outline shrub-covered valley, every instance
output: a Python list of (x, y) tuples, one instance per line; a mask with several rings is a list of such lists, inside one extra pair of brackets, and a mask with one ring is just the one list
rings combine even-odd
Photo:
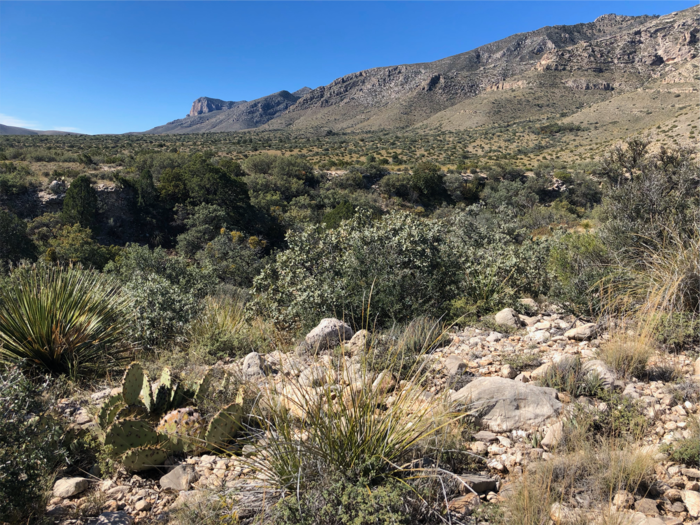
[(621, 141), (606, 140), (583, 156), (571, 147), (590, 128), (544, 121), (453, 132), (251, 132), (148, 136), (0, 136), (0, 410), (0, 523), (407, 524), (695, 524), (700, 516), (700, 176), (691, 134), (668, 143), (640, 132)]

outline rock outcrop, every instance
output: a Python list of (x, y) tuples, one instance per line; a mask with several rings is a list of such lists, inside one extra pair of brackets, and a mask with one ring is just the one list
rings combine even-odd
[(557, 398), (556, 390), (499, 377), (486, 377), (476, 379), (451, 396), (451, 400), (456, 403), (467, 405), (469, 410), (478, 413), (482, 423), (492, 431), (497, 432), (505, 432), (513, 430), (532, 429), (546, 424), (556, 419), (562, 409), (562, 404)]

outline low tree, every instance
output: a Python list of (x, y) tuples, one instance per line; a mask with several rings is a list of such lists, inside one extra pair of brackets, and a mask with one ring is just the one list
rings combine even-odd
[(98, 208), (98, 200), (96, 190), (92, 187), (90, 178), (85, 175), (79, 175), (71, 184), (66, 193), (61, 214), (61, 220), (66, 224), (79, 224), (84, 228), (90, 228), (94, 225)]

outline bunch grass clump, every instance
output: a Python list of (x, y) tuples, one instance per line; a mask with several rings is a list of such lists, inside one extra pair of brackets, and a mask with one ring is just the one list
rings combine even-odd
[(649, 361), (655, 352), (655, 339), (648, 329), (640, 333), (618, 332), (613, 334), (612, 338), (599, 348), (599, 358), (604, 362), (622, 378), (641, 377), (645, 374)]
[[(643, 495), (653, 481), (655, 462), (651, 451), (636, 445), (622, 446), (617, 440), (605, 440), (597, 442), (583, 440), (578, 443), (578, 447), (528, 470), (517, 486), (514, 494), (505, 504), (505, 523), (517, 523), (523, 525), (539, 525), (550, 522), (552, 516), (564, 517), (567, 524), (582, 525), (594, 522), (608, 524), (619, 523), (609, 507), (617, 491), (623, 490)], [(588, 508), (577, 508), (575, 501), (588, 501)]]
[(73, 377), (103, 372), (110, 366), (117, 364), (128, 356), (127, 335), (130, 314), (129, 301), (120, 292), (119, 286), (111, 279), (97, 272), (74, 267), (42, 266), (17, 267), (0, 290), (0, 362), (33, 366), (53, 374), (66, 374)]

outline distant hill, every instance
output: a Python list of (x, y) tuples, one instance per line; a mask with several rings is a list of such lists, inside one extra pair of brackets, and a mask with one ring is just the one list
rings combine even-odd
[(0, 124), (0, 135), (81, 135), (78, 133), (52, 130), (46, 131), (33, 130), (24, 128), (9, 126)]
[[(589, 121), (596, 110), (590, 108), (614, 98), (646, 90), (697, 91), (698, 46), (700, 6), (668, 15), (636, 17), (605, 15), (589, 23), (546, 27), (530, 32), (517, 34), (473, 50), (434, 62), (375, 68), (350, 74), (315, 89), (305, 88), (294, 93), (284, 91), (249, 102), (226, 102), (205, 97), (195, 101), (188, 117), (151, 129), (145, 133), (183, 133), (233, 131), (260, 127), (266, 129), (304, 129), (361, 130), (417, 128), (455, 130), (532, 119), (569, 117), (581, 111)], [(633, 96), (627, 98), (621, 112), (633, 112)], [(640, 101), (649, 93), (640, 95)]]

